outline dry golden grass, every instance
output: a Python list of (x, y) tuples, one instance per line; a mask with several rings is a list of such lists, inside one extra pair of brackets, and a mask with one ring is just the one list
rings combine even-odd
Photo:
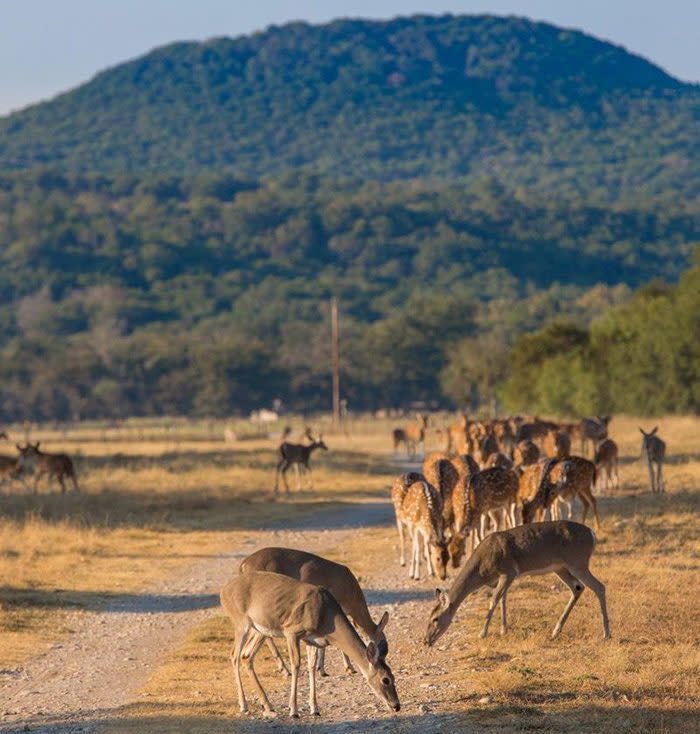
[[(610, 430), (621, 449), (622, 490), (600, 500), (603, 526), (591, 569), (607, 584), (613, 641), (603, 643), (595, 597), (586, 592), (556, 643), (547, 637), (567, 599), (552, 576), (517, 581), (510, 595), (508, 637), (476, 638), (488, 600), (480, 594), (464, 606), (438, 649), (427, 652), (414, 639), (422, 633), (430, 602), (410, 598), (395, 609), (390, 628), (391, 659), (406, 712), (396, 719), (378, 719), (376, 727), (399, 732), (475, 730), (570, 732), (694, 732), (700, 713), (700, 625), (697, 612), (700, 548), (697, 519), (700, 501), (700, 419), (677, 417), (658, 420), (660, 434), (668, 444), (667, 495), (650, 496), (646, 469), (639, 460), (639, 425), (650, 429), (656, 422), (616, 416)], [(397, 420), (352, 427), (350, 436), (325, 435), (332, 451), (314, 459), (317, 493), (303, 492), (279, 503), (269, 503), (274, 464), (273, 441), (258, 438), (228, 444), (188, 425), (165, 436), (159, 423), (143, 429), (143, 441), (130, 435), (101, 437), (99, 426), (82, 430), (79, 436), (45, 432), (48, 448), (76, 453), (84, 495), (4, 496), (0, 531), (0, 646), (10, 663), (20, 661), (69, 629), (73, 610), (95, 610), (110, 594), (141, 589), (195, 558), (236, 546), (243, 534), (295, 512), (313, 511), (316, 503), (386, 495), (392, 473), (390, 428)], [(238, 721), (229, 658), (231, 635), (227, 620), (218, 615), (191, 632), (186, 642), (157, 669), (136, 701), (103, 727), (110, 732), (268, 732), (271, 725), (258, 720)], [(330, 555), (351, 565), (369, 588), (415, 589), (396, 562), (396, 540), (393, 528), (370, 528), (357, 533), (357, 540), (335, 549)], [(265, 685), (280, 701), (288, 686), (261, 657), (258, 667)], [(323, 711), (335, 682), (323, 681), (319, 695)], [(429, 432), (427, 449), (437, 446), (436, 434)], [(357, 721), (358, 731), (373, 729)], [(333, 724), (315, 727), (333, 732)]]

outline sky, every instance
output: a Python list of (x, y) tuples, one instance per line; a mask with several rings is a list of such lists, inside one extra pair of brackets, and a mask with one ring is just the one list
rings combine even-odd
[(0, 0), (0, 115), (47, 98), (88, 80), (102, 69), (143, 54), (157, 46), (177, 40), (200, 40), (216, 36), (236, 36), (295, 19), (322, 22), (339, 17), (362, 17), (383, 18), (420, 13), (487, 13), (523, 16), (581, 30), (616, 43), (653, 61), (675, 76), (686, 81), (700, 82), (700, 0), (496, 0), (477, 2), (469, 0), (314, 0)]

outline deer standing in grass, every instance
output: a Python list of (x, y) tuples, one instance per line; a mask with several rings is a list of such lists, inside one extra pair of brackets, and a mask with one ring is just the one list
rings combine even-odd
[(392, 671), (381, 656), (378, 646), (371, 640), (366, 646), (339, 604), (328, 590), (318, 586), (305, 583), (281, 574), (259, 571), (237, 575), (225, 585), (221, 592), (221, 604), (233, 623), (235, 640), (231, 656), (241, 713), (247, 713), (248, 707), (240, 677), (240, 660), (251, 633), (258, 633), (254, 644), (245, 662), (248, 673), (262, 702), (265, 716), (274, 716), (275, 713), (254, 669), (255, 657), (266, 637), (286, 639), (292, 674), (289, 707), (291, 717), (298, 718), (297, 687), (300, 664), (300, 644), (303, 640), (307, 645), (307, 663), (309, 675), (309, 707), (312, 715), (319, 715), (315, 680), (317, 649), (329, 645), (338, 647), (361, 673), (375, 694), (391, 710), (398, 711), (400, 706)]
[(601, 441), (608, 437), (608, 426), (611, 420), (611, 416), (597, 416), (599, 417), (587, 418), (582, 419), (580, 425), (581, 447), (581, 453), (585, 456), (587, 452), (587, 446), (590, 441), (594, 447)]
[(661, 493), (665, 492), (665, 483), (662, 476), (663, 464), (665, 459), (666, 445), (664, 441), (657, 436), (658, 426), (648, 433), (640, 427), (639, 429), (643, 437), (642, 442), (642, 457), (646, 457), (649, 474), (652, 493)]
[[(243, 560), (240, 566), (240, 573), (248, 573), (252, 571), (264, 571), (282, 574), (300, 581), (322, 587), (328, 590), (357, 627), (378, 647), (381, 658), (385, 658), (388, 652), (388, 645), (383, 630), (388, 620), (388, 612), (384, 614), (379, 624), (375, 624), (370, 615), (363, 592), (356, 578), (348, 567), (308, 552), (287, 548), (269, 547), (258, 550)], [(277, 660), (280, 671), (288, 672), (272, 640), (268, 637), (267, 642), (271, 652)], [(321, 676), (327, 676), (324, 664), (325, 652), (321, 647), (318, 656), (317, 669)], [(355, 672), (348, 657), (343, 652), (343, 657), (346, 671)], [(243, 658), (248, 657), (246, 650)]]
[(500, 601), (501, 607), (501, 635), (507, 631), (506, 610), (506, 595), (513, 581), (520, 576), (553, 572), (569, 587), (572, 596), (551, 634), (552, 639), (556, 638), (585, 587), (590, 588), (598, 597), (603, 621), (604, 639), (610, 639), (610, 631), (606, 603), (605, 586), (589, 571), (589, 564), (595, 545), (595, 535), (587, 526), (569, 521), (558, 521), (522, 526), (488, 535), (474, 551), (448, 591), (436, 589), (437, 603), (430, 615), (424, 639), (427, 645), (433, 645), (449, 626), (458, 608), (467, 597), (485, 586), (495, 588), (480, 637), (485, 638), (494, 612)]
[(612, 439), (608, 438), (600, 442), (596, 449), (594, 461), (599, 482), (602, 480), (604, 469), (606, 475), (605, 482), (605, 490), (607, 491), (610, 487), (619, 488), (619, 481), (618, 458), (619, 453), (617, 445)]
[[(13, 481), (20, 482), (26, 491), (27, 485), (23, 476), (24, 470), (23, 458), (21, 453), (19, 457), (15, 456), (0, 455), (0, 482), (4, 483), (8, 481), (13, 482)], [(0, 432), (0, 437), (3, 435)]]
[(75, 492), (80, 492), (73, 462), (67, 454), (61, 453), (56, 454), (40, 451), (40, 441), (34, 444), (28, 443), (24, 446), (15, 445), (20, 454), (20, 461), (23, 465), (26, 460), (35, 460), (36, 468), (34, 480), (34, 494), (38, 492), (38, 484), (41, 478), (46, 476), (50, 489), (51, 479), (55, 477), (58, 481), (61, 488), (61, 494), (66, 492), (65, 477), (71, 479)]
[(411, 457), (415, 456), (417, 444), (422, 444), (424, 449), (425, 443), (425, 433), (428, 426), (428, 415), (424, 414), (418, 414), (418, 423), (410, 423), (401, 428), (395, 428), (393, 431), (394, 452), (397, 453), (402, 442), (406, 449), (407, 455)]
[[(311, 444), (306, 445), (286, 442), (282, 443), (279, 448), (279, 459), (276, 470), (274, 493), (278, 493), (279, 478), (281, 474), (287, 495), (289, 492), (289, 487), (286, 476), (286, 473), (291, 466), (301, 466), (308, 472), (310, 485), (310, 489), (313, 490), (313, 476), (309, 462), (311, 455), (315, 450), (320, 449), (326, 451), (329, 449), (323, 440), (320, 434), (318, 440), (313, 440)], [(301, 479), (297, 473), (298, 489), (301, 490)]]
[(406, 483), (405, 477), (411, 475), (402, 475), (392, 489), (392, 495), (400, 546), (400, 564), (405, 566), (404, 547), (404, 529), (406, 529), (412, 542), (412, 553), (409, 571), (409, 578), (420, 579), (420, 563), (421, 551), (424, 555), (429, 575), (434, 576), (436, 572), (441, 579), (445, 579), (448, 556), (442, 502), (439, 492), (422, 477), (412, 483), (401, 494), (401, 486)]

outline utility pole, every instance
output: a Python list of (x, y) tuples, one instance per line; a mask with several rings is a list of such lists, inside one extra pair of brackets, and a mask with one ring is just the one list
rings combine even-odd
[(339, 352), (339, 327), (338, 304), (337, 298), (331, 297), (331, 349), (332, 371), (332, 397), (333, 425), (337, 428), (340, 423), (340, 375)]

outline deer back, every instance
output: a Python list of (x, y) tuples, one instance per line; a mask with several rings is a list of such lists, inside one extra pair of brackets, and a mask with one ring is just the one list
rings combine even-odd
[(413, 526), (421, 528), (432, 541), (444, 542), (443, 502), (439, 492), (426, 481), (419, 481), (412, 484), (408, 489), (404, 497), (401, 508), (402, 518)]

